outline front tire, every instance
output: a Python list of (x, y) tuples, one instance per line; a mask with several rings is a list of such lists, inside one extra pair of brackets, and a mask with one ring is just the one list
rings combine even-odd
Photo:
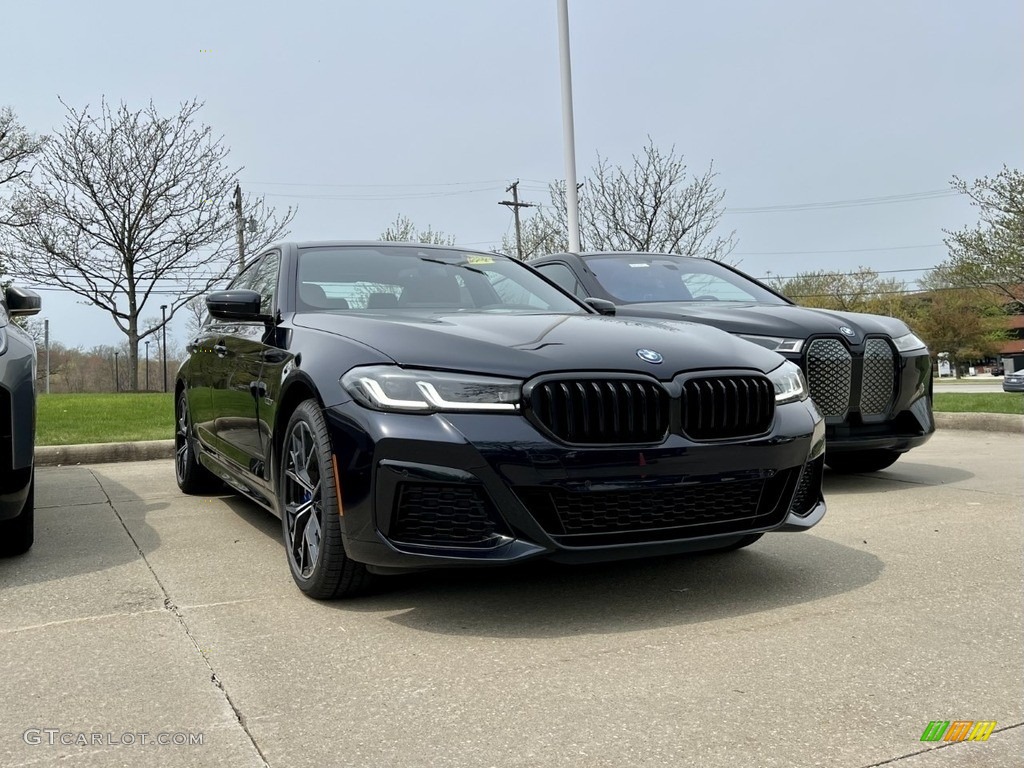
[(282, 513), (282, 529), (289, 567), (296, 585), (308, 596), (317, 599), (330, 599), (355, 596), (369, 589), (372, 578), (364, 565), (350, 559), (345, 552), (341, 534), (339, 494), (332, 467), (332, 454), (325, 420), (317, 401), (310, 399), (300, 404), (289, 420), (282, 445), (278, 489), (279, 502)]
[(853, 474), (874, 472), (888, 467), (897, 461), (901, 454), (898, 452), (885, 449), (875, 449), (871, 450), (851, 451), (832, 454), (826, 454), (825, 463), (831, 470), (841, 474)]
[(218, 484), (217, 478), (205, 467), (199, 463), (195, 445), (195, 439), (192, 433), (192, 424), (190, 412), (188, 408), (186, 393), (182, 391), (176, 400), (175, 473), (178, 487), (182, 492), (192, 495), (214, 490)]
[(7, 557), (20, 555), (28, 551), (34, 543), (34, 472), (33, 472), (24, 506), (18, 516), (0, 523), (0, 556)]

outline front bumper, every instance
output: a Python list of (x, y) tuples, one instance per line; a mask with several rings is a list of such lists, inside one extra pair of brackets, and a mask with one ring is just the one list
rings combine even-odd
[(501, 565), (539, 557), (565, 562), (593, 562), (713, 549), (730, 544), (750, 533), (773, 530), (806, 531), (826, 513), (820, 489), (825, 424), (810, 401), (778, 407), (772, 432), (759, 438), (702, 444), (674, 434), (655, 447), (574, 447), (556, 443), (518, 415), (451, 414), (421, 415), (372, 412), (352, 402), (326, 410), (341, 492), (343, 533), (347, 555), (380, 573), (437, 567)]
[(0, 520), (6, 520), (17, 516), (21, 513), (29, 492), (32, 476), (35, 423), (34, 357), (19, 349), (12, 341), (11, 348), (0, 357)]
[[(832, 453), (878, 449), (883, 449), (904, 452), (928, 442), (935, 430), (935, 425), (932, 407), (932, 388), (931, 361), (926, 349), (894, 355), (894, 381), (892, 398), (882, 414), (863, 414), (857, 406), (860, 396), (859, 377), (861, 362), (856, 360), (848, 410), (840, 416), (825, 416), (827, 450)], [(801, 364), (807, 372), (807, 361), (797, 356), (786, 356)], [(812, 399), (816, 395), (812, 386)]]

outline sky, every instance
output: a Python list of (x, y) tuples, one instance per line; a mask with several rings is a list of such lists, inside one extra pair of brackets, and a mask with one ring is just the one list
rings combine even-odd
[[(1024, 164), (1024, 4), (1019, 0), (695, 1), (663, 0), (569, 0), (577, 166), (582, 179), (599, 154), (615, 164), (628, 164), (649, 138), (661, 148), (673, 147), (697, 174), (713, 163), (726, 199), (721, 234), (736, 230), (732, 261), (754, 276), (867, 266), (911, 282), (944, 259), (943, 232), (973, 223), (977, 212), (948, 186), (953, 175), (970, 180)], [(106, 100), (140, 110), (151, 100), (165, 114), (194, 97), (206, 103), (199, 116), (229, 145), (244, 189), (279, 207), (298, 206), (290, 236), (295, 239), (375, 239), (399, 214), (455, 236), (460, 245), (496, 249), (513, 224), (505, 187), (518, 178), (523, 201), (547, 203), (546, 183), (564, 177), (556, 0), (394, 0), (314, 2), (45, 2), (5, 4), (0, 66), (0, 105), (10, 106), (27, 129), (45, 134), (61, 126), (65, 102), (79, 108)], [(71, 347), (123, 342), (111, 318), (61, 290), (40, 290), (52, 338)], [(184, 316), (170, 326), (168, 341), (185, 342)], [(159, 300), (143, 312), (143, 320), (160, 317)]]

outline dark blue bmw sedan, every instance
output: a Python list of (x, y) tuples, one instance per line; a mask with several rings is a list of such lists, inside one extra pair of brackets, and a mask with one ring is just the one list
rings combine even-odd
[(745, 547), (770, 531), (805, 531), (826, 513), (820, 490), (825, 428), (798, 367), (772, 351), (705, 325), (613, 317), (609, 302), (585, 303), (567, 294), (526, 265), (502, 256), (427, 244), (339, 243), (283, 243), (267, 249), (225, 290), (208, 295), (209, 318), (176, 377), (177, 484), (189, 494), (223, 481), (280, 517), (289, 567), (300, 590), (315, 598), (349, 597), (365, 590), (373, 576), (427, 568), (503, 565), (543, 556), (565, 562), (588, 562)]

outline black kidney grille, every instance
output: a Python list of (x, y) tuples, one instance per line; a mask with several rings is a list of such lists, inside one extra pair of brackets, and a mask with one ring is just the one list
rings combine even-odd
[(548, 534), (558, 538), (564, 545), (638, 542), (687, 538), (768, 527), (780, 523), (786, 513), (786, 505), (782, 502), (789, 499), (795, 486), (797, 469), (776, 473), (773, 477), (703, 482), (695, 485), (608, 491), (573, 490), (557, 487), (518, 487), (515, 491), (523, 503)]
[(765, 377), (755, 376), (731, 376), (687, 380), (683, 386), (682, 432), (694, 440), (705, 440), (731, 438), (761, 434), (770, 428), (774, 419), (775, 399), (773, 384)]
[(492, 514), (491, 503), (482, 488), (468, 485), (422, 484), (402, 483), (397, 494), (389, 538), (399, 542), (440, 546), (485, 546), (493, 543), (498, 526)]
[(800, 515), (806, 515), (816, 506), (821, 496), (821, 489), (824, 457), (819, 457), (806, 465), (798, 483), (790, 509), (794, 513)]
[(587, 379), (583, 380), (552, 380), (539, 383), (532, 388), (531, 407), (534, 417), (555, 436), (566, 442), (589, 444), (659, 442), (666, 436), (669, 420), (669, 396), (662, 386), (652, 381)]

